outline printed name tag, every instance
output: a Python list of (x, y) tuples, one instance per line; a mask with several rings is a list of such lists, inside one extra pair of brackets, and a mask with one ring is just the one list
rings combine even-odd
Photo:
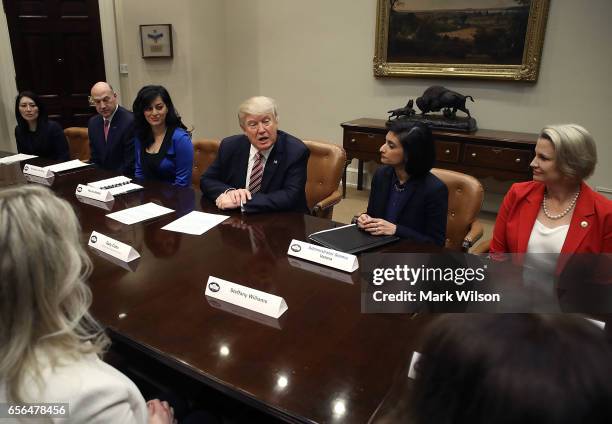
[(55, 178), (55, 176), (53, 176), (46, 178), (36, 176), (27, 174), (23, 174), (24, 178), (29, 182), (41, 184), (47, 186), (52, 186)]
[(125, 262), (129, 262), (140, 257), (139, 253), (133, 248), (131, 246), (104, 235), (95, 231), (93, 231), (89, 239), (88, 245)]
[(356, 256), (354, 255), (312, 244), (293, 239), (290, 244), (287, 253), (289, 255), (324, 265), (347, 272), (354, 272), (358, 267), (358, 261)]
[(334, 269), (307, 261), (288, 257), (288, 261), (291, 266), (301, 269), (308, 272), (312, 272), (322, 276), (337, 280), (346, 283), (350, 284), (354, 284), (353, 275), (344, 272), (338, 271)]
[(275, 318), (279, 318), (288, 308), (284, 299), (278, 296), (274, 295), (218, 278), (210, 276), (206, 286), (205, 295), (226, 302)]
[(39, 177), (46, 178), (52, 177), (54, 175), (53, 172), (46, 168), (33, 165), (29, 164), (25, 164), (23, 169), (23, 173)]
[(79, 184), (76, 189), (75, 194), (76, 196), (80, 196), (87, 197), (91, 199), (106, 202), (114, 199), (113, 195), (111, 194), (109, 190), (102, 189), (98, 189), (87, 185)]

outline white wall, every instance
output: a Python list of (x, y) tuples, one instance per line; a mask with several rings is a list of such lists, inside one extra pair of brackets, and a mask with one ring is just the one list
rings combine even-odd
[[(189, 127), (195, 126), (194, 137), (222, 137), (225, 133), (225, 124), (223, 120), (225, 105), (225, 54), (223, 2), (219, 0), (182, 0), (178, 2), (171, 2), (160, 0), (138, 1), (128, 0), (115, 0), (119, 51), (119, 62), (128, 64), (128, 75), (121, 75), (121, 103), (131, 109), (132, 103), (139, 89), (145, 84), (160, 84), (167, 88), (185, 124)], [(139, 31), (139, 24), (172, 24), (173, 50), (173, 58), (142, 59)]]
[[(281, 127), (304, 138), (321, 138), (341, 144), (340, 122), (360, 117), (386, 118), (386, 111), (404, 105), (409, 97), (418, 97), (429, 85), (440, 84), (474, 97), (476, 103), (468, 105), (480, 128), (530, 132), (536, 132), (547, 123), (577, 122), (589, 129), (597, 141), (600, 163), (590, 184), (612, 187), (612, 169), (604, 163), (612, 159), (612, 147), (608, 139), (610, 107), (612, 92), (609, 76), (612, 68), (612, 50), (609, 45), (612, 35), (612, 1), (594, 0), (585, 3), (568, 0), (556, 0), (551, 3), (539, 79), (536, 84), (475, 80), (394, 78), (374, 79), (372, 71), (376, 15), (376, 0), (312, 0), (308, 1), (286, 0), (252, 0), (248, 8), (240, 7), (242, 0), (228, 0), (228, 8), (232, 8), (232, 21), (228, 26), (251, 22), (253, 49), (246, 54), (257, 54), (257, 69), (243, 68), (232, 71), (230, 81), (241, 81), (253, 74), (260, 82), (252, 84), (263, 93), (276, 98), (281, 106)], [(229, 44), (237, 57), (250, 43)], [(251, 94), (232, 92), (233, 99)]]

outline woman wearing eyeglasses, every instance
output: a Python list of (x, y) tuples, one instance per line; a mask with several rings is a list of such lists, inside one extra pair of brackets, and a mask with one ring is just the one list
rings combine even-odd
[(57, 161), (65, 161), (69, 160), (69, 148), (63, 130), (59, 124), (53, 121), (48, 120), (46, 108), (35, 93), (28, 91), (23, 91), (16, 97), (15, 106), (15, 114), (17, 122), (15, 129), (15, 134), (17, 145), (17, 149), (19, 153), (30, 154)]
[(136, 156), (135, 169), (135, 178), (154, 179), (170, 182), (177, 186), (184, 187), (190, 186), (193, 163), (193, 147), (190, 136), (175, 109), (169, 94), (163, 86), (149, 85), (142, 88), (138, 93), (133, 105), (135, 132), (135, 152)]

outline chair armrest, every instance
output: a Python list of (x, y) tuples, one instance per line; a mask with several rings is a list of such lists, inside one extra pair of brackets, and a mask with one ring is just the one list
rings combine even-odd
[(481, 223), (477, 219), (472, 222), (469, 230), (464, 239), (462, 243), (462, 250), (467, 252), (483, 235), (484, 229)]
[(317, 214), (330, 208), (339, 203), (342, 199), (341, 193), (337, 190), (336, 190), (325, 198), (317, 203), (314, 207), (312, 213), (313, 215), (317, 215)]
[(484, 254), (489, 253), (491, 241), (491, 239), (488, 239), (478, 244), (478, 245), (471, 249), (470, 253), (477, 254)]

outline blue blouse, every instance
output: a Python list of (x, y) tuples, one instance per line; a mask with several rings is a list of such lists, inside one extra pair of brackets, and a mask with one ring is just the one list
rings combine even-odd
[[(149, 155), (143, 148), (142, 143), (137, 136), (134, 139), (135, 151), (136, 158), (135, 165), (135, 177), (141, 179), (152, 178), (172, 183), (177, 186), (183, 187), (187, 187), (191, 185), (191, 180), (194, 154), (193, 147), (189, 134), (181, 128), (176, 128), (173, 133), (172, 137), (164, 156), (159, 163), (159, 168), (146, 170), (147, 164), (144, 162), (148, 159), (142, 155)], [(160, 154), (164, 148), (160, 147)], [(152, 154), (151, 158), (157, 154)]]

